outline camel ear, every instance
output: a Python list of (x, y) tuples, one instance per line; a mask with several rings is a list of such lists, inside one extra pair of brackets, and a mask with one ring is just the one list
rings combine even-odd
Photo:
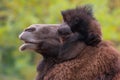
[(70, 10), (66, 10), (68, 11), (62, 11), (61, 13), (64, 21), (67, 22), (70, 20), (71, 20), (71, 16), (72, 14)]
[(95, 46), (101, 42), (102, 40), (100, 35), (95, 33), (89, 33), (87, 39), (85, 39), (85, 43), (88, 45)]
[(64, 22), (66, 19), (65, 11), (61, 11), (61, 12)]

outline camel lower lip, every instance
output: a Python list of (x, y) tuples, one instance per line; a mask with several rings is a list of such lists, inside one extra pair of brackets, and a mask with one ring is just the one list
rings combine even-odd
[(19, 51), (24, 51), (25, 49), (25, 45), (23, 44), (19, 47)]

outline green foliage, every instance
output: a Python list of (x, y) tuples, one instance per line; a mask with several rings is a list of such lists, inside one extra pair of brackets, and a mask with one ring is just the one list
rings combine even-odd
[(19, 46), (22, 44), (20, 40), (19, 41), (18, 36), (22, 31), (22, 30), (32, 24), (36, 24), (37, 23), (41, 24), (47, 23), (45, 24), (52, 23), (50, 24), (61, 23), (62, 21), (62, 17), (60, 11), (71, 8), (73, 8), (80, 5), (88, 4), (92, 4), (93, 6), (96, 19), (100, 22), (103, 34), (103, 39), (108, 40), (114, 41), (117, 47), (120, 49), (120, 42), (119, 44), (120, 38), (120, 13), (120, 6), (120, 1), (118, 0), (114, 0), (114, 3), (112, 2), (113, 0), (48, 0), (50, 1), (42, 0), (28, 0), (30, 1), (24, 0), (1, 0), (0, 5), (0, 64), (0, 79), (3, 80), (33, 80), (36, 74), (36, 64), (37, 64), (39, 59), (41, 59), (41, 56), (37, 54), (30, 52), (24, 52), (24, 54), (18, 50)]

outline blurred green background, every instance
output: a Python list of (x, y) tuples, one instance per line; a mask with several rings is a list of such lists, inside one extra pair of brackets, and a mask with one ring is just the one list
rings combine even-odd
[(62, 21), (62, 17), (60, 11), (63, 10), (71, 8), (75, 8), (77, 6), (87, 4), (92, 4), (94, 10), (95, 16), (100, 23), (102, 27), (103, 37), (104, 40), (109, 40), (113, 42), (120, 52), (120, 0), (0, 0), (0, 80), (33, 80), (36, 75), (36, 66), (41, 58), (43, 58), (41, 56), (33, 52), (19, 52), (18, 48), (22, 43), (18, 38), (18, 36), (23, 30), (25, 28), (32, 24), (41, 23), (51, 23), (49, 24), (61, 23)]

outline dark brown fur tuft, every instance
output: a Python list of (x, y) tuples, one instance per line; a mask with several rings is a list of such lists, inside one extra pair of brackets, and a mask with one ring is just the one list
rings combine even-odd
[(63, 19), (65, 23), (67, 23), (70, 27), (73, 33), (74, 32), (78, 32), (81, 36), (82, 34), (82, 39), (80, 36), (79, 39), (83, 41), (88, 45), (92, 46), (96, 46), (101, 40), (101, 30), (99, 24), (95, 19), (93, 16), (92, 7), (89, 5), (85, 5), (87, 6), (77, 7), (78, 8), (62, 11), (62, 13)]

